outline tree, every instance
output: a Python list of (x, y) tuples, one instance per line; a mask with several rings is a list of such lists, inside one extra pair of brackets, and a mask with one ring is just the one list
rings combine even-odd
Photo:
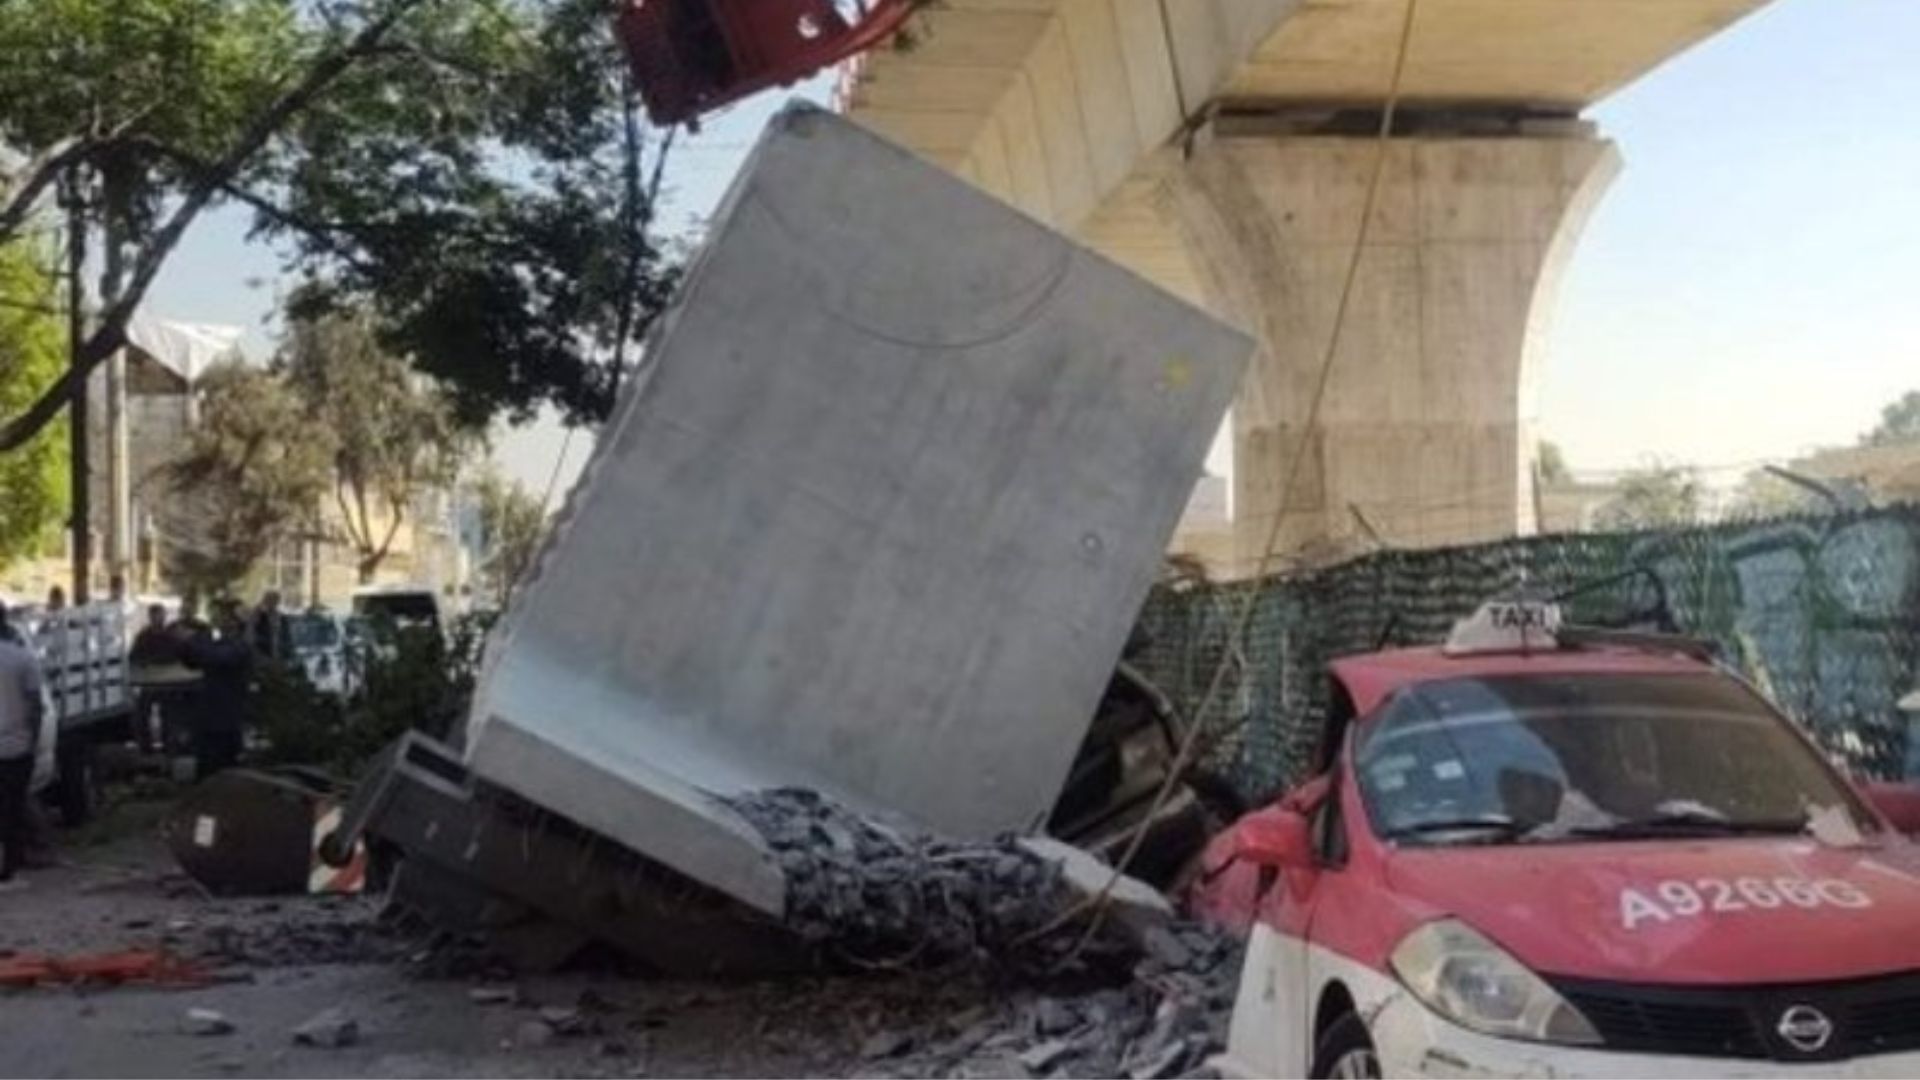
[(22, 410), (0, 415), (0, 453), (20, 446), (62, 409), (78, 379), (124, 344), (126, 321), (182, 236), (209, 206), (233, 202), (253, 209), (257, 235), (282, 245), (291, 269), (308, 282), (306, 315), (370, 301), (389, 348), (450, 381), (464, 417), (475, 422), (503, 409), (521, 416), (550, 400), (581, 421), (605, 415), (633, 344), (665, 301), (674, 275), (645, 236), (652, 215), (641, 163), (641, 134), (609, 26), (610, 0), (0, 0), (0, 241), (34, 226), (63, 182), (81, 196), (100, 264), (99, 315), (79, 350), (80, 364)]
[(242, 580), (272, 547), (311, 526), (315, 508), (331, 482), (333, 433), (312, 419), (281, 376), (228, 363), (208, 370), (199, 382), (200, 418), (180, 456), (163, 468), (170, 495), (159, 503), (163, 566), (169, 578), (183, 587), (210, 595), (229, 589)]
[(1883, 408), (1880, 423), (1861, 437), (1861, 445), (1876, 446), (1920, 442), (1920, 390), (1909, 392)]
[(481, 476), (475, 487), (479, 511), (480, 547), (483, 554), (480, 569), (492, 589), (496, 606), (504, 608), (512, 591), (531, 564), (545, 536), (547, 517), (541, 500), (516, 482), (490, 471)]
[[(262, 229), (293, 242), (306, 283), (302, 314), (367, 303), (387, 345), (445, 383), (463, 423), (476, 427), (500, 413), (521, 421), (547, 401), (576, 423), (597, 420), (609, 411), (634, 349), (672, 294), (679, 271), (650, 237), (654, 203), (670, 137), (651, 139), (652, 163), (625, 63), (609, 30), (613, 0), (502, 0), (495, 5), (509, 29), (478, 22), (439, 29), (431, 47), (412, 48), (415, 62), (402, 73), (365, 69), (343, 80), (339, 92), (301, 118), (291, 135), (299, 147), (278, 177), (290, 215), (261, 218)], [(326, 224), (317, 230), (294, 227), (293, 221)]]
[[(65, 361), (65, 335), (58, 309), (59, 296), (53, 277), (42, 269), (39, 245), (20, 243), (0, 248), (0, 414), (25, 405), (57, 377)], [(67, 445), (65, 421), (43, 430), (16, 453), (0, 456), (0, 568), (32, 552), (67, 512)]]
[(369, 317), (357, 312), (343, 312), (293, 324), (279, 364), (310, 420), (332, 433), (333, 493), (342, 532), (355, 551), (359, 581), (370, 584), (423, 490), (451, 485), (463, 454), (476, 438), (457, 427), (440, 391), (377, 342)]
[(345, 72), (376, 57), (398, 23), (434, 0), (385, 0), (357, 16), (353, 4), (296, 4), (281, 0), (0, 0), (0, 157), (16, 163), (0, 179), (0, 243), (36, 226), (56, 188), (65, 203), (78, 205), (101, 258), (96, 319), (76, 350), (76, 362), (25, 409), (0, 418), (0, 452), (19, 448), (61, 411), (86, 375), (124, 345), (126, 324), (176, 245), (208, 207), (225, 198), (248, 198), (246, 184), (262, 170), (290, 121), (326, 94)]
[(1556, 443), (1548, 440), (1540, 440), (1537, 445), (1537, 454), (1538, 474), (1541, 481), (1549, 485), (1558, 485), (1571, 481), (1571, 473), (1562, 450)]
[(1699, 520), (1703, 508), (1705, 492), (1700, 480), (1692, 470), (1682, 466), (1657, 464), (1629, 473), (1620, 480), (1617, 494), (1597, 510), (1596, 521), (1602, 529), (1616, 530), (1665, 527), (1692, 523)]

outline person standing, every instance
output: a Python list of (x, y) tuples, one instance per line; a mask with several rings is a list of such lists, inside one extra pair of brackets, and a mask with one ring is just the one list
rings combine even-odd
[(28, 804), (36, 747), (40, 736), (44, 709), (41, 674), (37, 657), (8, 630), (9, 615), (5, 606), (0, 604), (0, 889), (14, 887), (16, 872), (25, 859), (29, 835)]
[(136, 697), (135, 736), (143, 752), (151, 752), (157, 744), (165, 750), (165, 733), (179, 724), (178, 718), (170, 715), (179, 709), (171, 678), (182, 663), (183, 636), (169, 626), (165, 606), (153, 603), (147, 610), (147, 623), (135, 636), (129, 652), (128, 660)]
[(252, 653), (246, 637), (246, 626), (235, 605), (229, 602), (220, 610), (218, 635), (201, 635), (185, 645), (183, 658), (185, 665), (202, 673), (193, 728), (193, 743), (197, 779), (204, 779), (237, 763), (242, 749), (248, 690), (252, 671)]
[(290, 654), (290, 638), (285, 616), (281, 609), (281, 595), (277, 589), (265, 592), (253, 616), (250, 632), (252, 647), (256, 656), (263, 660), (275, 662), (287, 659)]

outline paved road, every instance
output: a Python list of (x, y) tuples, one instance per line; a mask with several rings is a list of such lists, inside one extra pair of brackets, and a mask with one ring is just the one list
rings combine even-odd
[[(179, 953), (209, 957), (239, 981), (196, 989), (56, 988), (7, 993), (0, 1003), (0, 1077), (129, 1076), (422, 1076), (841, 1075), (874, 1070), (861, 1051), (877, 1030), (935, 1033), (944, 1019), (992, 997), (979, 987), (891, 977), (803, 980), (778, 984), (706, 984), (601, 975), (573, 975), (521, 980), (518, 1003), (478, 1004), (469, 993), (481, 983), (462, 978), (421, 978), (405, 961), (416, 945), (374, 929), (370, 901), (207, 899), (177, 874), (149, 823), (133, 833), (66, 854), (68, 866), (34, 875), (26, 891), (0, 895), (0, 950), (87, 952), (164, 944)], [(360, 1024), (360, 1041), (341, 1050), (295, 1046), (291, 1029), (329, 1006), (346, 1009)], [(529, 1047), (524, 1027), (545, 1007), (576, 1008), (585, 993), (587, 1030)], [(234, 1024), (230, 1035), (191, 1035), (181, 1029), (189, 1008), (215, 1008)]]

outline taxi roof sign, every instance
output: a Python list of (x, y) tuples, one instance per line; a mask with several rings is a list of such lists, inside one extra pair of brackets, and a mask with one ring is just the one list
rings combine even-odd
[(1451, 631), (1441, 651), (1448, 656), (1552, 650), (1560, 647), (1557, 635), (1561, 625), (1561, 612), (1558, 606), (1547, 601), (1492, 601), (1484, 604), (1470, 616), (1457, 622)]

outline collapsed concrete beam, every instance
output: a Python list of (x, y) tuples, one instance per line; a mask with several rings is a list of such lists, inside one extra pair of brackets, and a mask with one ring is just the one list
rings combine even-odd
[(546, 548), (490, 644), (465, 742), (473, 774), (770, 914), (782, 912), (782, 877), (757, 836), (721, 800), (772, 788), (809, 788), (859, 811), (893, 814), (964, 841), (1029, 828), (1047, 816), (1251, 351), (1246, 337), (847, 121), (797, 105), (776, 116), (717, 213), (711, 240), (647, 349), (647, 369), (624, 394)]

